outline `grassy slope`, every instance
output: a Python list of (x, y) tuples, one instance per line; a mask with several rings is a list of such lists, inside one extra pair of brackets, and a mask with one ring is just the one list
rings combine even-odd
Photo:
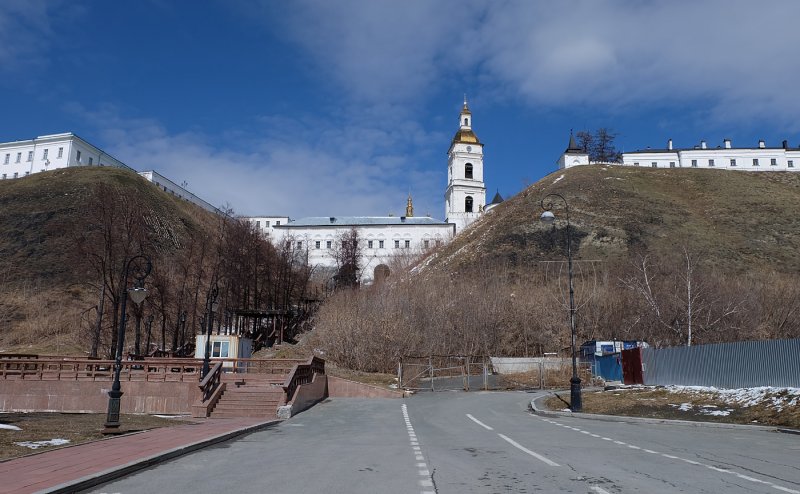
[(645, 248), (652, 252), (680, 251), (683, 245), (690, 245), (693, 251), (703, 252), (710, 261), (728, 272), (744, 272), (755, 266), (770, 266), (777, 271), (797, 272), (800, 262), (797, 254), (800, 243), (800, 174), (769, 172), (754, 173), (717, 170), (663, 169), (620, 167), (586, 166), (553, 173), (502, 204), (439, 252), (431, 264), (455, 267), (481, 260), (501, 261), (512, 264), (532, 262), (543, 259), (562, 259), (563, 253), (554, 241), (549, 227), (540, 223), (540, 200), (548, 193), (561, 193), (569, 202), (572, 222), (581, 241), (575, 257), (604, 259), (627, 255), (632, 250)]
[[(75, 240), (82, 220), (89, 213), (87, 205), (99, 184), (117, 185), (121, 195), (136, 195), (143, 198), (150, 210), (145, 213), (159, 226), (160, 232), (153, 232), (157, 236), (170, 229), (179, 238), (189, 230), (207, 229), (214, 224), (214, 216), (192, 204), (169, 195), (132, 172), (108, 167), (82, 167), (39, 173), (21, 179), (0, 181), (0, 304), (0, 323), (3, 327), (0, 337), (0, 351), (51, 352), (71, 351), (73, 337), (68, 335), (59, 340), (65, 326), (77, 326), (80, 312), (96, 304), (97, 294), (90, 290), (87, 282), (96, 282), (93, 275), (86, 271), (75, 248)], [(21, 338), (20, 333), (33, 331), (42, 332), (39, 338)]]

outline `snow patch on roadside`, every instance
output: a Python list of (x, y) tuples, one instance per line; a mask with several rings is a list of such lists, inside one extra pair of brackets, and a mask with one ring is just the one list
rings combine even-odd
[(15, 442), (14, 444), (19, 446), (26, 447), (32, 449), (37, 449), (41, 447), (56, 446), (64, 445), (70, 443), (70, 440), (57, 438), (55, 439), (39, 441), (35, 441)]
[(678, 405), (674, 404), (670, 404), (668, 405), (680, 411), (686, 412), (695, 411), (700, 414), (711, 416), (728, 416), (734, 409), (720, 409), (715, 405), (701, 405), (697, 408), (689, 402)]
[[(674, 386), (667, 386), (666, 390), (672, 393), (686, 393), (706, 396), (710, 395), (717, 401), (730, 405), (737, 405), (745, 408), (757, 405), (764, 405), (779, 412), (785, 409), (800, 405), (800, 388), (760, 387), (750, 388), (728, 389), (700, 386)], [(721, 415), (721, 413), (713, 413), (709, 410), (708, 415)]]
[(22, 429), (16, 426), (7, 424), (0, 424), (0, 429), (7, 430), (21, 431)]

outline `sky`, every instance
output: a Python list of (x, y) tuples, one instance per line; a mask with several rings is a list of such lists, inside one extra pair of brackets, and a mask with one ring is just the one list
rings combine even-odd
[(731, 137), (734, 146), (755, 146), (759, 138), (776, 147), (786, 138), (793, 147), (800, 146), (800, 0), (679, 0), (439, 1), (217, 0), (3, 0), (0, 4), (0, 142), (71, 131), (138, 170), (155, 170), (216, 205), (227, 206), (242, 215), (330, 216), (404, 214), (407, 194), (414, 197), (415, 214), (443, 219), (448, 150), (466, 93), (473, 116), (473, 129), (485, 146), (484, 171), (488, 201), (498, 191), (507, 199), (556, 169), (556, 161), (567, 146), (570, 130), (613, 129), (620, 151), (664, 147), (671, 137), (677, 147), (691, 147), (706, 139), (712, 148)]

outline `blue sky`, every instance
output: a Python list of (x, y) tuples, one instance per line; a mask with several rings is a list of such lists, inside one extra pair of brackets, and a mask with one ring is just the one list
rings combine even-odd
[(0, 142), (71, 130), (137, 169), (155, 169), (215, 204), (229, 204), (237, 213), (303, 216), (402, 214), (409, 190), (414, 197), (416, 214), (443, 218), (447, 157), (464, 92), (469, 98), (476, 133), (484, 143), (487, 194), (513, 195), (555, 169), (555, 161), (566, 146), (570, 129), (610, 128), (618, 132), (617, 146), (624, 150), (663, 146), (668, 138), (687, 148), (704, 139), (713, 147), (728, 136), (735, 146), (754, 146), (759, 138), (776, 147), (784, 139), (800, 147), (800, 1), (645, 1), (389, 1), (145, 0), (131, 1), (3, 0), (0, 12)]

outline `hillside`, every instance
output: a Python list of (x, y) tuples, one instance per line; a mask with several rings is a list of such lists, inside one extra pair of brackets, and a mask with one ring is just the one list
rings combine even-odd
[(568, 354), (571, 337), (567, 320), (569, 306), (564, 205), (555, 202), (556, 228), (540, 222), (542, 198), (551, 192), (563, 195), (569, 203), (574, 232), (576, 331), (578, 340), (643, 340), (656, 347), (736, 341), (800, 337), (800, 285), (797, 281), (800, 243), (800, 174), (739, 172), (707, 170), (583, 166), (553, 173), (496, 207), (449, 243), (422, 260), (409, 276), (394, 278), (394, 282), (353, 293), (340, 293), (324, 304), (317, 318), (316, 345), (335, 363), (361, 370), (390, 372), (397, 364), (397, 355), (466, 355), (540, 356), (547, 353)]
[[(704, 255), (707, 263), (730, 273), (743, 273), (755, 268), (795, 274), (800, 268), (800, 185), (800, 174), (679, 169), (657, 169), (607, 166), (583, 166), (553, 173), (501, 204), (436, 254), (427, 264), (453, 270), (479, 263), (526, 264), (547, 259), (563, 259), (563, 242), (555, 242), (550, 227), (540, 222), (540, 200), (549, 193), (559, 193), (569, 201), (571, 220), (576, 238), (574, 254), (577, 259), (611, 259), (625, 257), (631, 252), (644, 251), (660, 254), (681, 251), (684, 245)], [(562, 205), (557, 202), (555, 206), (557, 220), (563, 219)]]
[(117, 194), (112, 199), (122, 207), (135, 197), (148, 206), (145, 213), (177, 235), (212, 224), (215, 216), (192, 204), (165, 193), (155, 186), (130, 171), (109, 167), (77, 167), (38, 173), (22, 179), (0, 181), (0, 270), (3, 274), (2, 283), (34, 283), (41, 282), (62, 284), (81, 283), (83, 274), (77, 270), (77, 261), (74, 257), (76, 234), (75, 227), (84, 223), (91, 211), (89, 205), (102, 185), (113, 187)]
[(158, 250), (158, 257), (167, 256), (190, 234), (211, 235), (218, 222), (215, 216), (190, 203), (173, 197), (130, 171), (108, 167), (79, 167), (39, 173), (21, 179), (0, 181), (0, 307), (0, 324), (4, 328), (0, 337), (0, 351), (72, 351), (77, 348), (85, 352), (85, 334), (75, 333), (75, 328), (88, 326), (95, 316), (88, 311), (97, 304), (99, 280), (87, 262), (86, 249), (79, 248), (81, 242), (97, 242), (97, 238), (88, 236), (88, 230), (98, 228), (101, 193), (108, 212), (116, 210), (118, 223), (123, 220), (125, 208), (134, 208), (128, 218), (142, 217), (148, 225), (147, 242)]

